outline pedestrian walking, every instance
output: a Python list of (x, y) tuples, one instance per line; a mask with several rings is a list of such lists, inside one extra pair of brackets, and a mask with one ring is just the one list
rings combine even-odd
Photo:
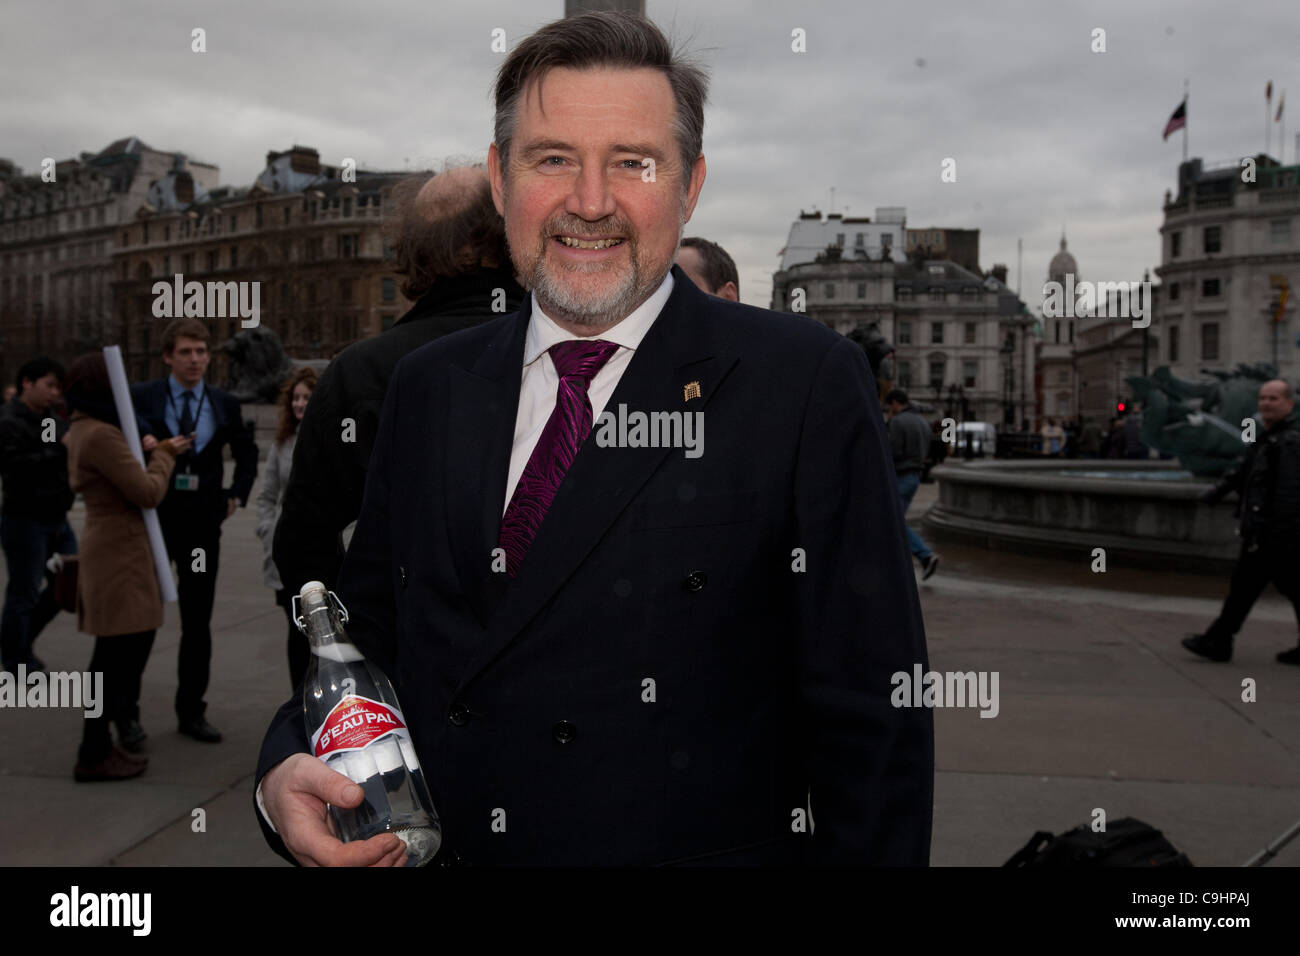
[[(1231, 659), (1234, 639), (1256, 600), (1271, 582), (1293, 603), (1300, 626), (1300, 423), (1296, 416), (1293, 390), (1287, 382), (1275, 379), (1260, 386), (1257, 414), (1265, 430), (1202, 500), (1214, 504), (1231, 491), (1238, 492), (1241, 550), (1220, 615), (1204, 633), (1186, 636), (1182, 643), (1188, 650), (1210, 660), (1224, 662)], [(1300, 665), (1300, 646), (1278, 653), (1278, 662)]]

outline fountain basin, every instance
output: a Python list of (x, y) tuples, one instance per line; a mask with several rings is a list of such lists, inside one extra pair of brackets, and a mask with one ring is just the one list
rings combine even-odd
[(1116, 565), (1219, 572), (1232, 567), (1241, 548), (1233, 515), (1235, 498), (1211, 507), (1198, 499), (1212, 485), (1185, 472), (1176, 461), (1056, 460), (985, 459), (941, 465), (930, 472), (939, 483), (939, 498), (924, 518), (923, 526), (933, 537), (977, 544), (987, 548), (1091, 562), (1094, 547), (1106, 548), (1108, 571)]

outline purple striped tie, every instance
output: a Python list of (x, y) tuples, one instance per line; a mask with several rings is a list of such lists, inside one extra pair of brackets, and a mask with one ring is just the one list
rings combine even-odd
[(599, 340), (575, 340), (555, 344), (548, 350), (560, 379), (555, 407), (545, 426), (518, 482), (502, 520), (499, 543), (506, 553), (508, 574), (514, 578), (565, 474), (592, 428), (593, 410), (587, 393), (590, 382), (618, 347), (616, 343)]

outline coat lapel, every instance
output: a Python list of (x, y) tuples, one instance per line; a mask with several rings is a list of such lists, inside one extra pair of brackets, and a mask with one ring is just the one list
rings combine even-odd
[(483, 626), (487, 627), (508, 583), (505, 575), (492, 573), (492, 550), (497, 547), (521, 386), (523, 353), (530, 312), (530, 298), (512, 320), (504, 323), (472, 368), (453, 366), (450, 372), (446, 454), (447, 495), (445, 500), (446, 516), (457, 573), (467, 598)]
[[(514, 581), (502, 573), (491, 575), (501, 599), (485, 636), (462, 675), (461, 688), (503, 651), (574, 573), (668, 455), (683, 453), (682, 449), (599, 447), (594, 428), (565, 476)], [(675, 287), (666, 305), (645, 336), (605, 408), (616, 415), (621, 403), (629, 412), (702, 411), (736, 361), (736, 356), (719, 349), (711, 336), (710, 301), (675, 267)], [(491, 455), (498, 455), (504, 445), (504, 461), (494, 457), (484, 463), (502, 472), (484, 470), (483, 475), (493, 477), (490, 500), (494, 508), (491, 524), (491, 547), (495, 546), (505, 492), (504, 481), (513, 435), (512, 429), (503, 443), (493, 435)], [(511, 412), (517, 410), (522, 352), (522, 328), (513, 361), (514, 389), (509, 398), (499, 392)], [(686, 399), (684, 389), (692, 381), (700, 384), (700, 398)], [(513, 425), (515, 414), (501, 414)]]

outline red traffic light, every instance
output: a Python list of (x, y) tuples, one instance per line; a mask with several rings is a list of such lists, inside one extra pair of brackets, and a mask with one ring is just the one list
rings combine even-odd
[(1121, 401), (1122, 402), (1117, 402), (1116, 408), (1117, 412), (1123, 412), (1127, 409), (1125, 403)]

